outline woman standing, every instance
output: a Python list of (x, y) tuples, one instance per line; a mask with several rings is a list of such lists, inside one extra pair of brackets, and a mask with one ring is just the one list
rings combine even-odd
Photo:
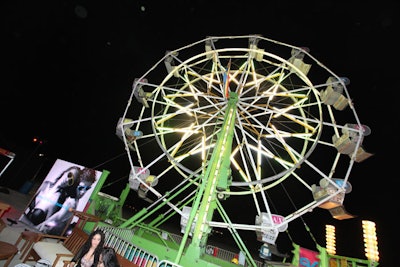
[(88, 240), (86, 241), (78, 252), (73, 258), (68, 266), (69, 267), (95, 267), (98, 265), (101, 252), (102, 252), (105, 240), (105, 235), (103, 231), (97, 229), (92, 232), (89, 236)]

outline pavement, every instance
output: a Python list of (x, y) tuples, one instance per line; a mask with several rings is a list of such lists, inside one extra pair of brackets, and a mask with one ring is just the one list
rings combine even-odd
[[(3, 187), (0, 191), (0, 202), (6, 203), (11, 205), (10, 209), (4, 213), (1, 219), (7, 223), (7, 227), (0, 232), (0, 240), (8, 243), (15, 244), (21, 232), (26, 230), (37, 231), (32, 229), (27, 225), (19, 221), (19, 219), (26, 208), (31, 199), (33, 195), (37, 188), (32, 189), (32, 191), (26, 194)], [(14, 256), (8, 267), (22, 267), (35, 266), (36, 262), (32, 261), (28, 261), (24, 264), (22, 264), (22, 259), (20, 259), (20, 251)], [(24, 239), (17, 245), (18, 249), (21, 249), (24, 243)], [(7, 260), (0, 260), (0, 267), (3, 267), (6, 261)]]

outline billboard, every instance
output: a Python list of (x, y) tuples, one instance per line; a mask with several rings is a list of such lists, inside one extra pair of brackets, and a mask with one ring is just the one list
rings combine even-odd
[(73, 216), (72, 211), (76, 210), (83, 212), (102, 173), (96, 170), (62, 160), (57, 159), (25, 210), (19, 220), (42, 233), (56, 235), (63, 235), (67, 229), (77, 222), (78, 218)]
[(0, 148), (0, 155), (3, 157), (0, 157), (0, 178), (6, 169), (7, 169), (14, 159), (16, 155), (12, 152), (2, 148)]

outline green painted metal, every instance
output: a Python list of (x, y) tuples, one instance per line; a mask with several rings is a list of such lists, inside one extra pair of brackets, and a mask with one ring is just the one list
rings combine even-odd
[(205, 172), (194, 202), (191, 210), (183, 240), (178, 253), (174, 262), (180, 263), (182, 256), (185, 243), (189, 236), (192, 224), (194, 224), (193, 238), (191, 243), (186, 250), (186, 254), (191, 260), (197, 261), (204, 252), (211, 229), (206, 222), (211, 220), (217, 205), (216, 201), (218, 193), (218, 185), (223, 184), (227, 187), (229, 186), (227, 182), (230, 177), (230, 158), (233, 135), (233, 130), (235, 126), (236, 104), (238, 99), (236, 93), (230, 92), (228, 103), (225, 113), (224, 123), (218, 137), (218, 141), (214, 149), (208, 166)]

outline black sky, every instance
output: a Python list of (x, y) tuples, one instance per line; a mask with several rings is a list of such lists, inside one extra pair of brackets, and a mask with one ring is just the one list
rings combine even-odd
[[(83, 1), (13, 1), (7, 0), (1, 2), (1, 82), (0, 97), (1, 110), (0, 147), (15, 152), (17, 156), (14, 163), (0, 179), (0, 184), (16, 189), (35, 174), (43, 159), (36, 155), (43, 152), (46, 164), (43, 172), (58, 158), (86, 166), (110, 171), (108, 182), (114, 184), (107, 189), (111, 191), (126, 184), (129, 167), (122, 143), (115, 135), (115, 127), (126, 106), (134, 79), (144, 73), (169, 50), (178, 48), (211, 35), (261, 34), (266, 37), (294, 45), (310, 47), (310, 53), (338, 75), (350, 78), (349, 92), (361, 121), (373, 130), (364, 142), (365, 148), (376, 155), (354, 168), (352, 175), (353, 192), (345, 199), (346, 209), (358, 216), (354, 223), (341, 221), (343, 231), (349, 236), (360, 219), (374, 220), (377, 224), (382, 266), (395, 266), (394, 259), (396, 229), (392, 217), (395, 209), (394, 182), (397, 178), (397, 155), (399, 141), (395, 133), (399, 130), (397, 76), (399, 53), (399, 1), (211, 1), (207, 0), (141, 1)], [(357, 246), (356, 240), (342, 242), (346, 253)], [(37, 150), (31, 139), (36, 135), (46, 142)], [(314, 218), (307, 216), (310, 225), (318, 225)], [(359, 248), (353, 249), (360, 254)]]

